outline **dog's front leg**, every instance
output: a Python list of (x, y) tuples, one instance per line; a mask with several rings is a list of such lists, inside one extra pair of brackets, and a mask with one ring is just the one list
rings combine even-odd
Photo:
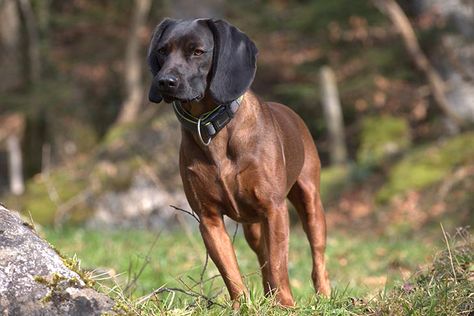
[(267, 215), (262, 224), (268, 257), (269, 279), (270, 287), (275, 294), (278, 302), (284, 306), (293, 306), (294, 304), (289, 282), (288, 267), (289, 235), (289, 220), (288, 209), (284, 200), (280, 205), (274, 205), (268, 209)]
[(240, 308), (239, 298), (243, 295), (248, 298), (248, 292), (242, 280), (233, 246), (225, 227), (225, 226), (222, 216), (216, 214), (208, 215), (210, 214), (200, 215), (200, 231), (209, 255), (217, 267), (223, 278), (232, 300), (233, 300), (233, 309)]

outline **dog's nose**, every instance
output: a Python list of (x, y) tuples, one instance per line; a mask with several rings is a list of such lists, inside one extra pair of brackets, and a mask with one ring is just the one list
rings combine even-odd
[(169, 76), (164, 76), (159, 79), (158, 81), (158, 85), (160, 89), (173, 90), (177, 88), (178, 84), (178, 79), (175, 77), (171, 75), (167, 75)]

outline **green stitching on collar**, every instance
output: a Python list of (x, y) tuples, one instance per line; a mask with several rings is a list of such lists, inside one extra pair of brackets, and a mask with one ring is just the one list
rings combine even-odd
[[(190, 123), (197, 125), (198, 119), (200, 118), (195, 117), (188, 112), (181, 106), (180, 106), (183, 111), (184, 111), (193, 119), (190, 119), (187, 117), (181, 114), (181, 112), (176, 108), (178, 107), (177, 102), (180, 102), (178, 101), (173, 101), (172, 103), (176, 113), (183, 119)], [(206, 119), (215, 112), (219, 110), (223, 105), (220, 105), (215, 108), (203, 114), (201, 120), (205, 120)], [(243, 96), (242, 94), (236, 101), (240, 104), (242, 102)], [(204, 126), (206, 126), (210, 124), (210, 122), (206, 122)]]

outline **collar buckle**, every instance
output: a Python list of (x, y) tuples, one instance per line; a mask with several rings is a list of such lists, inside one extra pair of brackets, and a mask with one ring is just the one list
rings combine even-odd
[[(197, 129), (199, 139), (203, 145), (208, 146), (213, 138), (231, 121), (240, 106), (243, 96), (229, 103), (219, 105), (212, 110), (201, 115), (200, 117), (196, 118), (183, 108), (181, 102), (177, 101), (173, 101), (173, 108), (178, 119), (183, 126), (190, 131), (194, 133)], [(207, 138), (207, 142), (203, 140)]]

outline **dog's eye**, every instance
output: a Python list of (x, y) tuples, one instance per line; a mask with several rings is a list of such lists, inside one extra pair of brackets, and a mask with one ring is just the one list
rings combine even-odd
[(167, 51), (165, 47), (163, 47), (159, 49), (158, 50), (157, 52), (161, 55), (166, 55)]
[(193, 51), (193, 55), (195, 56), (199, 56), (203, 54), (204, 52), (204, 51), (200, 49), (196, 49)]

